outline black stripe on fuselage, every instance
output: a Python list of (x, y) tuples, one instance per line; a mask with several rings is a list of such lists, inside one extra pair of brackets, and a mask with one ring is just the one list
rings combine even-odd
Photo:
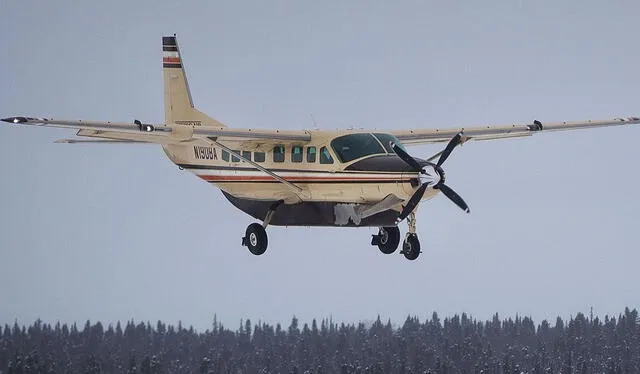
[[(362, 183), (370, 184), (401, 183), (410, 183), (409, 179), (405, 181), (401, 180), (360, 180), (356, 179), (350, 180), (318, 180), (314, 181), (304, 180), (286, 179), (289, 183), (306, 184), (364, 184)], [(243, 180), (234, 180), (232, 181), (228, 180), (210, 181), (206, 181), (213, 184), (232, 183), (283, 183), (274, 179), (275, 180), (269, 181)]]
[(182, 68), (182, 67), (181, 63), (163, 63), (163, 68)]
[(166, 51), (177, 52), (177, 46), (163, 46), (163, 51)]

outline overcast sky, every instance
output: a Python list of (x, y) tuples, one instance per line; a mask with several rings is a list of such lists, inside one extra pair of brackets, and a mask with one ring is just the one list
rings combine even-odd
[[(419, 206), (418, 231), (424, 253), (412, 263), (399, 254), (384, 255), (369, 244), (374, 229), (270, 227), (268, 253), (257, 258), (240, 245), (245, 228), (254, 220), (231, 206), (217, 189), (171, 164), (158, 146), (52, 144), (57, 139), (71, 136), (73, 131), (2, 125), (0, 137), (0, 323), (32, 323), (37, 317), (49, 322), (140, 320), (178, 322), (206, 330), (214, 316), (234, 329), (242, 318), (288, 324), (294, 314), (304, 322), (325, 317), (352, 322), (383, 317), (402, 323), (408, 314), (425, 317), (466, 312), (480, 319), (530, 314), (537, 321), (592, 310), (602, 316), (638, 306), (640, 295), (637, 268), (640, 261), (638, 174), (640, 126), (545, 134), (524, 139), (469, 143), (456, 150), (447, 163), (447, 182), (468, 201), (473, 213), (465, 215), (442, 195)], [(163, 118), (161, 35), (177, 33), (196, 107), (230, 126), (291, 129), (313, 128), (312, 114), (320, 128), (424, 128), (610, 118), (640, 114), (638, 26), (638, 1), (497, 1), (469, 2), (273, 1), (207, 2), (155, 1), (51, 2), (0, 0), (0, 116), (25, 115), (73, 119), (162, 122)], [(441, 146), (410, 147), (411, 154), (425, 157), (440, 150)]]

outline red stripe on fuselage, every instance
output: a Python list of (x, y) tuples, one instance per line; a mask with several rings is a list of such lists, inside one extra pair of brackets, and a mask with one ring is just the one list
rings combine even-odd
[[(329, 177), (307, 176), (287, 176), (282, 178), (288, 181), (320, 182), (329, 181), (337, 181), (352, 182), (354, 183), (367, 181), (368, 182), (374, 181), (387, 182), (391, 181), (402, 182), (410, 182), (410, 179), (403, 179), (391, 177), (384, 178), (376, 177), (355, 177), (347, 176), (337, 177), (333, 176)], [(244, 181), (248, 182), (265, 181), (276, 181), (275, 178), (268, 176), (233, 176), (211, 175), (197, 175), (201, 178), (207, 181), (221, 182), (228, 181), (239, 182)]]

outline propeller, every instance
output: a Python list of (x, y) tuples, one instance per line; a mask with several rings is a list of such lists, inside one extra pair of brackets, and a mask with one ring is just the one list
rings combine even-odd
[(458, 146), (461, 142), (462, 137), (461, 133), (458, 133), (451, 139), (445, 148), (439, 159), (436, 166), (440, 167), (446, 160), (450, 155), (456, 146)]
[(436, 164), (429, 162), (423, 166), (403, 149), (396, 144), (392, 143), (391, 145), (395, 153), (416, 172), (418, 172), (420, 185), (409, 200), (398, 217), (398, 221), (404, 220), (407, 216), (413, 212), (421, 200), (428, 187), (439, 190), (455, 204), (468, 214), (470, 209), (464, 200), (455, 191), (445, 184), (445, 175), (444, 171), (441, 167), (451, 154), (455, 147), (464, 142), (462, 134), (458, 132), (449, 142), (443, 151), (439, 153), (439, 158)]

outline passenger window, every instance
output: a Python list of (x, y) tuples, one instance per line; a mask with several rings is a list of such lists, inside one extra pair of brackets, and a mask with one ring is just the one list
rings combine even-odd
[(251, 161), (251, 152), (249, 151), (242, 151), (242, 156), (246, 159), (250, 161)]
[(334, 162), (332, 157), (327, 148), (328, 147), (321, 147), (320, 152), (320, 163), (323, 164), (333, 164)]
[(254, 161), (256, 162), (260, 162), (260, 163), (265, 161), (265, 153), (263, 152), (254, 152)]
[(291, 161), (297, 163), (303, 162), (302, 161), (303, 157), (303, 153), (302, 152), (303, 148), (300, 146), (293, 146), (291, 149)]
[(281, 145), (279, 145), (274, 147), (273, 152), (273, 161), (276, 162), (284, 162), (285, 156), (285, 147)]
[(222, 158), (223, 160), (228, 162), (230, 158), (230, 155), (228, 151), (224, 150), (222, 150)]
[[(240, 159), (232, 154), (232, 160), (230, 161), (235, 162), (239, 162), (240, 160)], [(234, 153), (238, 154), (241, 152), (238, 150), (233, 150)]]
[(307, 162), (310, 163), (315, 163), (316, 161), (316, 147), (307, 147)]

